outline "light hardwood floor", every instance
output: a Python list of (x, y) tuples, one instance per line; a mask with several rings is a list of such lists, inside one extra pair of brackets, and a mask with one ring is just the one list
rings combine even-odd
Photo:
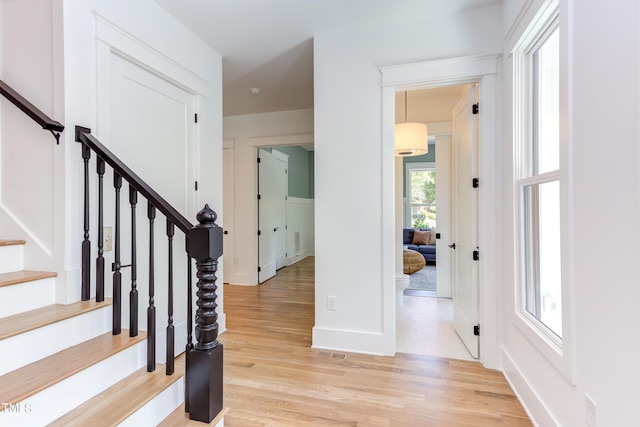
[(477, 362), (399, 353), (394, 358), (311, 349), (311, 329), (314, 323), (314, 258), (308, 258), (278, 272), (276, 277), (257, 287), (224, 285), (224, 301), (228, 330), (219, 337), (225, 348), (225, 426), (531, 426), (530, 421), (501, 372), (485, 369)]

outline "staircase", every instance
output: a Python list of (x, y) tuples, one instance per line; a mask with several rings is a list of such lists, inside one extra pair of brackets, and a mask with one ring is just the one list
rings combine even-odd
[[(127, 330), (118, 335), (111, 334), (111, 300), (107, 298), (104, 302), (84, 301), (68, 305), (55, 304), (55, 273), (24, 270), (23, 248), (26, 242), (18, 240), (0, 240), (0, 426), (115, 426), (156, 426), (184, 402), (184, 355), (176, 358), (175, 375), (165, 375), (163, 366), (159, 366), (154, 373), (147, 373), (145, 333), (141, 332), (131, 339)], [(182, 409), (182, 417), (176, 417), (187, 424), (188, 418)]]
[[(200, 421), (217, 426), (223, 426), (223, 346), (218, 341), (216, 278), (218, 259), (222, 254), (222, 228), (216, 224), (217, 214), (206, 205), (196, 216), (198, 222), (195, 226), (181, 214), (85, 128), (76, 125), (74, 136), (79, 146), (84, 166), (84, 211), (80, 292), (82, 301), (67, 305), (56, 304), (56, 273), (24, 270), (24, 240), (0, 240), (0, 426), (39, 426), (43, 425), (112, 426), (198, 425)], [(157, 212), (166, 219), (167, 255), (167, 281), (166, 365), (157, 367), (156, 347), (157, 323), (155, 295), (155, 237), (154, 226)], [(139, 194), (146, 202), (149, 225), (147, 335), (138, 329), (138, 314), (136, 209)], [(175, 357), (174, 292), (174, 237), (176, 229), (185, 236), (186, 278), (179, 290), (187, 293), (186, 310), (187, 336), (184, 356)], [(113, 300), (105, 299), (104, 218), (104, 177), (107, 165), (112, 169), (115, 200), (115, 244), (113, 268)], [(0, 93), (44, 129), (50, 131), (58, 144), (64, 126), (46, 115), (0, 79)], [(128, 187), (131, 213), (131, 264), (123, 265), (120, 258), (120, 196), (123, 183)], [(131, 269), (131, 290), (129, 294), (130, 331), (122, 329), (122, 270), (125, 266)], [(98, 209), (94, 216), (91, 209), (89, 172), (92, 153), (96, 172)], [(92, 262), (90, 218), (97, 218), (97, 258)], [(192, 277), (194, 260), (197, 273), (197, 299), (194, 303)], [(92, 276), (95, 281), (95, 301), (91, 300)]]

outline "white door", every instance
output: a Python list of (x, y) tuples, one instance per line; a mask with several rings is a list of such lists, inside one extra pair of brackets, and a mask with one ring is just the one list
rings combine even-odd
[[(102, 108), (97, 136), (125, 163), (178, 211), (193, 223), (199, 206), (195, 184), (198, 178), (195, 113), (196, 97), (163, 77), (115, 54), (110, 54), (108, 90), (99, 91), (99, 102), (108, 102), (108, 108)], [(154, 251), (155, 302), (158, 331), (162, 330), (168, 319), (168, 295), (167, 291), (168, 269), (168, 244), (166, 218), (157, 210), (154, 228)], [(137, 213), (137, 281), (139, 300), (139, 329), (146, 329), (146, 311), (149, 277), (149, 221), (147, 217), (147, 201), (138, 194)], [(175, 345), (176, 352), (187, 344), (182, 330), (186, 320), (186, 293), (184, 286), (187, 270), (184, 234), (176, 228), (173, 243), (173, 272), (174, 288), (173, 321), (176, 326)], [(131, 252), (129, 192), (127, 184), (123, 183), (121, 195), (121, 263), (131, 264)], [(111, 174), (108, 169), (105, 181), (105, 212), (105, 226), (114, 225), (113, 195)], [(123, 326), (128, 324), (128, 295), (131, 268), (124, 268), (122, 272)], [(165, 350), (165, 339), (158, 339), (156, 352), (159, 361), (163, 361)], [(109, 252), (106, 256), (112, 259), (113, 254)]]
[(259, 149), (258, 176), (258, 282), (262, 283), (275, 275), (276, 271), (276, 235), (277, 223), (276, 219), (277, 207), (277, 189), (275, 184), (278, 168), (278, 160), (267, 150)]
[(275, 227), (274, 227), (276, 251), (276, 271), (286, 265), (287, 249), (287, 206), (288, 184), (288, 156), (276, 150), (271, 150), (277, 162), (276, 173), (274, 183), (275, 199)]
[(235, 155), (234, 148), (223, 148), (223, 195), (224, 221), (223, 226), (224, 230), (223, 239), (223, 248), (224, 252), (223, 259), (223, 273), (226, 277), (222, 278), (224, 283), (229, 283), (228, 278), (232, 271), (234, 271), (235, 256), (234, 239), (229, 233), (233, 233), (234, 227), (234, 219), (235, 193), (233, 188), (234, 162)]
[(469, 85), (465, 90), (460, 101), (453, 110), (453, 162), (454, 166), (453, 185), (453, 239), (452, 243), (453, 265), (454, 328), (474, 358), (479, 358), (479, 336), (474, 332), (479, 320), (478, 261), (474, 261), (474, 253), (477, 249), (478, 241), (478, 190), (472, 185), (473, 179), (477, 177), (478, 129), (478, 115), (473, 113), (472, 109), (477, 99), (477, 85)]
[(197, 177), (197, 169), (195, 139), (195, 96), (166, 80), (113, 53), (111, 60), (111, 83), (110, 134), (106, 142), (111, 150), (117, 155), (182, 214), (193, 222), (197, 207), (195, 184)]
[(451, 201), (452, 197), (451, 178), (451, 170), (452, 166), (451, 157), (451, 135), (438, 135), (436, 138), (436, 151), (437, 155), (436, 168), (436, 197), (437, 215), (436, 238), (436, 288), (437, 296), (443, 298), (452, 298), (451, 282), (452, 274), (452, 255), (447, 246), (451, 241), (451, 222), (452, 218)]

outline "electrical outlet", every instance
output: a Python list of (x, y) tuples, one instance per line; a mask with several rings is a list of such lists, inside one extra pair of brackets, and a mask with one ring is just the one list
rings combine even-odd
[(587, 427), (596, 427), (596, 404), (593, 400), (589, 395), (585, 394), (585, 418)]
[(112, 228), (113, 227), (109, 226), (108, 227), (104, 227), (103, 234), (103, 251), (107, 252), (112, 250), (113, 239), (112, 236)]
[(336, 297), (334, 296), (328, 296), (327, 299), (327, 309), (330, 310), (336, 310)]

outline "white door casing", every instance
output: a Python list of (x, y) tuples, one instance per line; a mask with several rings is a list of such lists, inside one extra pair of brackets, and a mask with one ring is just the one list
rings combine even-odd
[(497, 127), (496, 115), (500, 114), (500, 103), (497, 89), (500, 66), (500, 55), (490, 54), (464, 57), (458, 57), (382, 67), (382, 87), (383, 143), (381, 147), (383, 159), (382, 170), (383, 178), (381, 206), (384, 226), (381, 234), (383, 253), (381, 259), (384, 282), (385, 354), (395, 354), (395, 292), (393, 244), (401, 230), (393, 230), (394, 219), (393, 212), (393, 181), (395, 161), (393, 155), (393, 132), (395, 121), (395, 92), (399, 89), (415, 89), (457, 84), (478, 83), (483, 95), (479, 118), (479, 167), (482, 173), (481, 186), (483, 190), (479, 195), (479, 240), (483, 251), (481, 255), (482, 263), (479, 267), (480, 321), (482, 328), (480, 337), (481, 361), (484, 366), (493, 369), (499, 369), (501, 360), (497, 326), (501, 319), (501, 311), (495, 303), (498, 299), (498, 288), (502, 286), (498, 261), (501, 257), (503, 248), (498, 238), (500, 219), (496, 207), (501, 201), (498, 183), (503, 172), (501, 168), (501, 152), (496, 148), (500, 146), (501, 137)]
[(436, 236), (440, 236), (436, 240), (436, 292), (438, 297), (444, 298), (448, 298), (452, 297), (451, 282), (452, 269), (451, 264), (451, 252), (447, 246), (451, 239), (452, 216), (451, 203), (452, 196), (451, 177), (451, 135), (436, 135), (436, 151), (437, 155), (436, 166), (436, 195), (437, 217)]
[(473, 114), (472, 107), (477, 101), (477, 85), (469, 85), (465, 90), (459, 102), (453, 109), (453, 162), (454, 166), (453, 183), (453, 242), (456, 246), (451, 249), (453, 256), (453, 280), (454, 328), (474, 358), (479, 358), (479, 338), (474, 332), (479, 322), (478, 261), (473, 259), (474, 253), (478, 248), (478, 189), (472, 186), (473, 179), (478, 176), (478, 125), (477, 114)]

